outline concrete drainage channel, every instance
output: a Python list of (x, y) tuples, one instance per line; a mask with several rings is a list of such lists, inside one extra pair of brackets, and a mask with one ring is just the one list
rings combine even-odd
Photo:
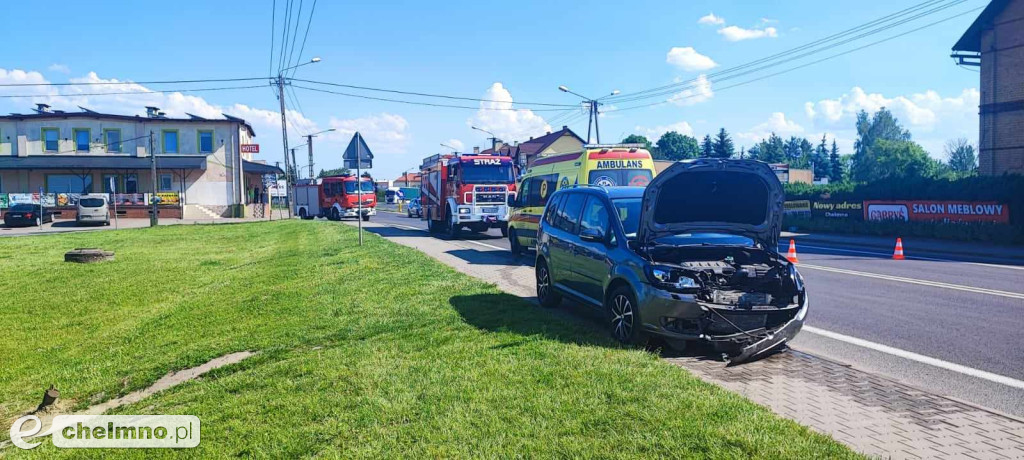
[[(107, 411), (112, 409), (137, 402), (161, 391), (166, 390), (195, 379), (211, 371), (222, 367), (240, 362), (256, 354), (251, 351), (241, 351), (221, 356), (198, 366), (169, 373), (155, 382), (147, 388), (130, 393), (124, 396), (91, 406), (82, 411), (73, 413), (73, 415), (101, 415)], [(44, 393), (43, 403), (35, 410), (25, 415), (37, 415), (43, 425), (43, 430), (32, 438), (48, 436), (64, 427), (52, 426), (53, 419), (60, 414), (59, 391), (52, 387)], [(0, 443), (0, 449), (6, 448), (12, 444), (9, 440)]]

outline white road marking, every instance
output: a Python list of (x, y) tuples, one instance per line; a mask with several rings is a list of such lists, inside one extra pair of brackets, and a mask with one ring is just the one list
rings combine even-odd
[(399, 224), (388, 224), (388, 225), (399, 228), (409, 230), (424, 231), (423, 229), (416, 227)]
[(796, 265), (799, 268), (806, 268), (843, 274), (893, 281), (962, 291), (976, 293), (991, 295), (1024, 300), (1024, 294), (1020, 293), (961, 285), (932, 281), (888, 275), (850, 270), (824, 266), (801, 264)]
[(1019, 380), (993, 373), (972, 368), (888, 346), (814, 327), (805, 325), (802, 329), (803, 331), (862, 347), (910, 360), (955, 372), (969, 376), (1001, 384), (1020, 389), (1024, 389), (1024, 381)]
[[(964, 261), (960, 260), (907, 255), (906, 259), (919, 260), (963, 263), (967, 264), (1005, 269), (1024, 270), (1024, 266), (1020, 266), (997, 264)], [(857, 254), (875, 255), (885, 257), (891, 257), (892, 253), (836, 248), (802, 244), (798, 244), (798, 250), (799, 247)], [(788, 249), (788, 245), (779, 244), (780, 253), (785, 253)]]
[(504, 251), (508, 251), (508, 249), (473, 240), (462, 240), (462, 241), (474, 244), (492, 249), (497, 250)]

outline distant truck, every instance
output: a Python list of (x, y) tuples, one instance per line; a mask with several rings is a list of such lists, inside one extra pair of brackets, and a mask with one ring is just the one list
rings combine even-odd
[(315, 217), (322, 217), (332, 220), (339, 220), (343, 218), (356, 218), (360, 217), (365, 221), (369, 221), (371, 216), (376, 215), (377, 199), (373, 179), (365, 175), (359, 180), (352, 174), (340, 175), (301, 181), (295, 187), (295, 214), (304, 219), (311, 219)]
[(509, 197), (515, 194), (514, 164), (510, 156), (467, 154), (437, 154), (424, 159), (421, 165), (420, 197), (423, 217), (427, 222), (429, 231), (436, 233), (446, 232), (449, 237), (457, 238), (464, 227), (473, 232), (482, 232), (492, 228), (499, 228), (503, 236), (507, 236), (508, 206)]

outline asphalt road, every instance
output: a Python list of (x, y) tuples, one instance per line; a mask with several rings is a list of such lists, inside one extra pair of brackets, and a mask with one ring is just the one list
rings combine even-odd
[[(886, 254), (845, 242), (841, 245), (823, 245), (820, 241), (804, 246), (797, 236), (798, 266), (805, 279), (812, 304), (805, 329), (791, 345), (795, 349), (856, 366), (931, 391), (1015, 415), (1024, 417), (1024, 287), (1024, 266), (989, 264), (983, 258), (971, 257), (969, 262), (953, 254), (940, 260), (916, 260), (908, 253), (908, 260), (896, 261)], [(464, 233), (465, 243), (454, 254), (469, 258), (474, 251), (502, 251), (508, 249), (508, 242), (496, 229), (483, 234)], [(384, 212), (375, 217), (374, 222), (426, 233), (426, 223), (418, 219)], [(502, 260), (511, 265), (532, 264), (532, 254), (516, 258), (507, 252)]]

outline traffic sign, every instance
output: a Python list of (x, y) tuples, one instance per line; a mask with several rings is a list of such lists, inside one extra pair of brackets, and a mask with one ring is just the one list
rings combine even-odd
[(360, 133), (356, 132), (345, 151), (343, 157), (344, 167), (351, 169), (368, 169), (372, 168), (372, 163), (373, 155)]

